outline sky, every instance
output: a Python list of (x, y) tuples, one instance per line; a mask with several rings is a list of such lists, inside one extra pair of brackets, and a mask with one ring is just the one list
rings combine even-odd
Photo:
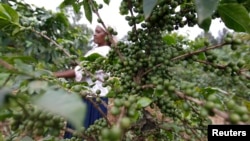
[[(118, 33), (117, 37), (120, 39), (127, 34), (127, 33), (131, 28), (127, 23), (124, 16), (119, 15), (119, 8), (121, 0), (110, 0), (110, 4), (109, 5), (103, 4), (103, 8), (99, 10), (99, 13), (105, 24), (110, 25), (116, 29)], [(38, 7), (43, 7), (48, 10), (51, 10), (56, 12), (56, 9), (60, 4), (63, 0), (24, 0), (25, 2), (36, 5)], [(181, 29), (177, 30), (179, 34), (187, 36), (188, 38), (192, 40), (204, 30), (200, 29), (196, 24), (196, 26), (191, 28), (189, 27), (185, 27)], [(218, 32), (224, 28), (225, 26), (223, 23), (218, 20), (213, 20), (211, 25), (210, 28), (211, 33), (216, 37), (217, 37)], [(93, 16), (93, 20), (91, 24), (83, 15), (83, 19), (79, 20), (84, 24), (87, 24), (87, 26), (93, 29), (94, 29), (97, 24), (97, 17), (94, 13)], [(98, 4), (99, 3), (103, 3), (103, 0), (96, 0)]]

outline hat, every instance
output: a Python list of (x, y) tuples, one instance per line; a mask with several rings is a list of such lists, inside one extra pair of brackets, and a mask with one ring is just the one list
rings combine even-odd
[[(105, 27), (104, 26), (99, 24), (100, 28), (101, 27), (106, 33), (109, 28), (110, 28), (114, 30), (115, 31), (117, 31), (117, 29), (115, 28), (116, 27), (109, 24), (105, 24)], [(118, 39), (116, 35), (112, 35), (113, 40), (115, 44), (118, 42)], [(104, 28), (106, 27), (106, 29)]]

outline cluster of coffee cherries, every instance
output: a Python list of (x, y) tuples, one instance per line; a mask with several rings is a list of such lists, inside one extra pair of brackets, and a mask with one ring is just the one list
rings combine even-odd
[(14, 131), (20, 131), (20, 133), (24, 133), (30, 136), (31, 137), (45, 137), (48, 135), (59, 137), (65, 126), (65, 119), (58, 115), (55, 115), (47, 111), (42, 110), (35, 107), (33, 105), (25, 104), (20, 110), (16, 110), (13, 114), (13, 118), (11, 124), (11, 129)]

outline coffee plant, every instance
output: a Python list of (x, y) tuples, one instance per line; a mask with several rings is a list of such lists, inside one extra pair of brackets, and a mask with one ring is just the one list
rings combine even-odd
[[(33, 8), (29, 5), (19, 1), (3, 1), (0, 5), (0, 44), (1, 50), (0, 55), (1, 77), (0, 86), (0, 108), (1, 132), (3, 140), (64, 140), (77, 141), (83, 140), (98, 141), (163, 140), (207, 140), (207, 126), (213, 124), (249, 124), (250, 114), (250, 75), (249, 71), (250, 23), (249, 10), (250, 0), (223, 0), (219, 1), (197, 0), (121, 0), (120, 13), (126, 20), (131, 29), (127, 34), (127, 40), (115, 42), (111, 36), (119, 34), (115, 29), (108, 27), (102, 19), (99, 9), (103, 8), (103, 4), (108, 4), (113, 1), (105, 0), (101, 4), (94, 0), (64, 0), (60, 6), (62, 10), (72, 6), (76, 14), (83, 9), (86, 17), (91, 23), (93, 14), (98, 17), (97, 21), (106, 29), (109, 35), (107, 39), (112, 42), (112, 49), (107, 58), (94, 54), (86, 58), (81, 56), (87, 49), (87, 41), (92, 33), (87, 28), (82, 26), (70, 25), (64, 13), (51, 13), (41, 8)], [(102, 69), (111, 74), (102, 79), (103, 86), (111, 88), (108, 94), (110, 100), (108, 106), (108, 115), (104, 115), (88, 128), (82, 127), (82, 121), (85, 116), (85, 106), (81, 98), (88, 100), (98, 109), (98, 105), (103, 103), (99, 95), (101, 91), (91, 92), (85, 87), (92, 87), (83, 82), (75, 82), (69, 79), (58, 79), (53, 76), (53, 71), (71, 68), (76, 64), (82, 66), (85, 75), (92, 76), (93, 81), (99, 80), (93, 75), (96, 70)], [(208, 32), (212, 20), (219, 18), (232, 31), (223, 36), (223, 41), (217, 44), (213, 44), (206, 38), (198, 38), (193, 41), (172, 32), (187, 26), (192, 27), (196, 25)], [(61, 139), (65, 131), (70, 132), (74, 135), (71, 139)], [(70, 121), (75, 128), (71, 129), (65, 126), (65, 121)], [(96, 100), (90, 99), (88, 95), (94, 96)], [(79, 27), (87, 31), (82, 32)], [(220, 122), (216, 122), (219, 118)]]

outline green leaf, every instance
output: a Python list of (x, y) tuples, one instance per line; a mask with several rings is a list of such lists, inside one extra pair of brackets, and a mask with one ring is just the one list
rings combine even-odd
[(206, 18), (208, 19), (205, 19), (201, 22), (203, 23), (198, 24), (200, 28), (204, 29), (207, 33), (208, 32), (211, 24), (211, 18)]
[(63, 13), (56, 13), (54, 17), (56, 19), (52, 19), (55, 20), (62, 24), (66, 27), (68, 27), (70, 24), (68, 20), (66, 15)]
[(164, 91), (165, 90), (158, 90), (154, 89), (154, 93), (153, 94), (157, 96), (159, 96), (163, 95)]
[(4, 121), (4, 120), (13, 116), (13, 115), (9, 110), (5, 109), (1, 110), (0, 111), (0, 121)]
[(5, 21), (10, 21), (11, 19), (10, 15), (9, 15), (5, 9), (6, 4), (5, 6), (5, 4), (0, 4), (0, 16), (1, 18), (7, 20)]
[(85, 16), (90, 23), (92, 23), (92, 11), (89, 3), (87, 2), (89, 1), (84, 0), (86, 1), (83, 1), (84, 10), (85, 12)]
[(94, 53), (90, 55), (85, 58), (85, 60), (92, 62), (96, 60), (96, 59), (101, 57), (104, 58), (103, 56), (97, 53)]
[(121, 83), (119, 79), (115, 77), (113, 77), (108, 80), (108, 81), (112, 83), (113, 85), (111, 91), (110, 89), (107, 95), (109, 97), (114, 97), (116, 95), (117, 91), (118, 91), (122, 90), (120, 89), (121, 87)]
[(18, 59), (17, 59), (13, 61), (16, 63), (14, 64), (16, 65), (14, 65), (17, 70), (24, 73), (29, 74), (33, 74), (34, 73), (34, 69), (32, 65), (27, 64), (22, 61)]
[(72, 5), (77, 1), (73, 0), (63, 0), (63, 1), (59, 6), (60, 9), (62, 9), (70, 5)]
[(157, 0), (143, 0), (143, 8), (145, 19), (146, 19), (150, 16), (152, 11), (157, 3)]
[(221, 17), (221, 18), (227, 27), (234, 30), (238, 32), (246, 32), (250, 33), (250, 19), (249, 14), (245, 7), (240, 4), (234, 3), (229, 3), (227, 4), (223, 4), (219, 5), (218, 10), (219, 14)]
[(117, 93), (113, 90), (109, 90), (108, 95), (107, 93), (107, 97), (114, 97), (116, 94)]
[(155, 93), (155, 90), (152, 88), (148, 88), (142, 91), (142, 92), (144, 96), (150, 96)]
[(11, 74), (7, 73), (1, 72), (0, 75), (0, 87), (10, 75)]
[(30, 94), (35, 93), (33, 92), (39, 93), (43, 90), (46, 90), (48, 87), (48, 82), (44, 81), (36, 80), (37, 81), (33, 81), (29, 83), (27, 87), (28, 87), (28, 91)]
[(6, 28), (9, 24), (10, 26), (9, 20), (8, 22), (5, 18), (4, 20), (3, 17), (0, 17), (0, 29)]
[(208, 87), (200, 89), (199, 88), (199, 92), (205, 97), (206, 97), (212, 94), (219, 94), (223, 95), (228, 94), (227, 92), (219, 88), (215, 87)]
[(149, 105), (152, 101), (151, 99), (146, 97), (144, 97), (140, 98), (137, 102), (137, 104), (141, 106), (141, 107), (145, 107)]
[(0, 57), (1, 58), (2, 58), (6, 61), (11, 64), (14, 64), (16, 60), (21, 60), (22, 62), (29, 63), (37, 61), (32, 57), (30, 56), (2, 56), (4, 57)]
[(19, 23), (19, 17), (16, 11), (12, 9), (9, 5), (4, 4), (0, 4), (0, 29), (5, 28), (7, 27), (5, 26), (11, 26), (15, 25), (16, 26), (20, 26)]
[(206, 19), (210, 17), (211, 17), (211, 16), (217, 8), (218, 4), (219, 1), (217, 0), (195, 0), (197, 14), (198, 16), (198, 23), (200, 24)]
[(12, 35), (16, 35), (20, 30), (21, 29), (17, 27), (16, 29), (15, 27), (12, 33)]
[(12, 35), (14, 35), (20, 31), (20, 27), (21, 27), (19, 24), (19, 17), (16, 11), (12, 9), (9, 5), (4, 4), (0, 4), (0, 29), (7, 33), (12, 33)]
[(17, 12), (8, 5), (3, 4), (2, 6), (3, 6), (6, 12), (9, 16), (11, 21), (14, 23), (18, 24), (19, 22), (19, 17)]
[(80, 5), (77, 3), (73, 3), (73, 8), (76, 13), (79, 13), (80, 11), (81, 5)]
[(198, 56), (198, 59), (201, 60), (205, 60), (206, 58), (204, 51), (202, 54), (201, 52)]
[(207, 89), (209, 89), (214, 90), (221, 93), (226, 94), (227, 94), (229, 93), (219, 88), (213, 87), (211, 87)]
[(174, 140), (174, 134), (172, 132), (168, 131), (167, 130), (166, 135), (169, 140)]
[(85, 104), (82, 101), (81, 97), (78, 95), (74, 93), (72, 94), (67, 93), (66, 91), (60, 90), (53, 90), (49, 89), (44, 95), (35, 97), (32, 101), (35, 104), (39, 106), (45, 110), (47, 110), (56, 114), (58, 114), (64, 117), (78, 130), (82, 127), (82, 122), (84, 119), (85, 114), (86, 110)]
[(20, 141), (34, 141), (31, 137), (27, 136), (23, 137)]
[(134, 115), (131, 117), (130, 116), (132, 123), (137, 121), (139, 119), (141, 112), (139, 111), (135, 111)]
[(42, 75), (53, 76), (53, 72), (50, 71), (45, 69), (36, 69), (34, 73), (34, 76), (37, 77), (41, 77)]
[(163, 37), (163, 40), (169, 45), (173, 45), (177, 43), (176, 39), (172, 36), (171, 35), (167, 35)]
[(110, 2), (110, 1), (111, 0), (103, 0), (105, 4), (106, 3), (108, 6)]

